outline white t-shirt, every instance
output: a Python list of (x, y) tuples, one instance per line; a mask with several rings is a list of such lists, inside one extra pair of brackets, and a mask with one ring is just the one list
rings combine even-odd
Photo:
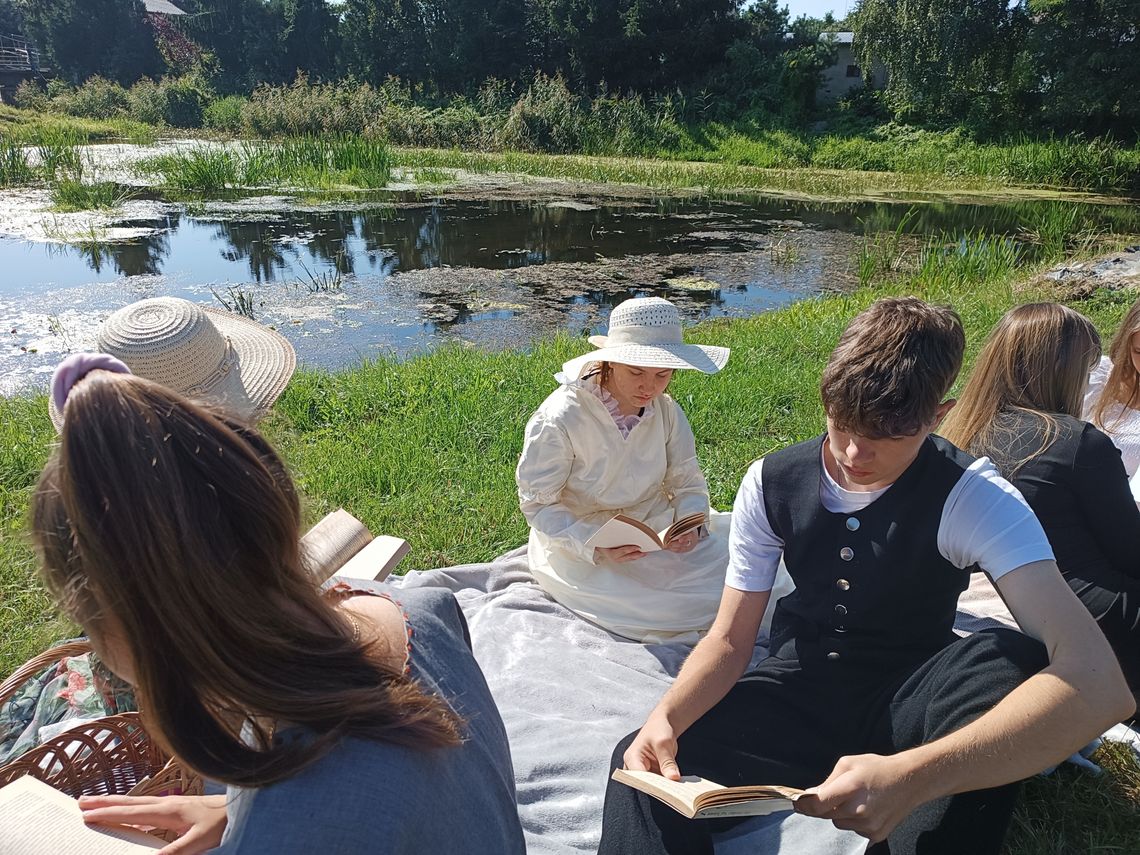
[[(948, 562), (963, 570), (977, 564), (993, 579), (1031, 562), (1054, 559), (1053, 551), (1039, 522), (1017, 489), (1001, 477), (988, 458), (981, 457), (968, 467), (946, 498), (937, 535), (938, 551)], [(742, 481), (733, 506), (726, 585), (741, 591), (760, 592), (772, 589), (784, 545), (768, 521), (763, 497), (762, 458), (752, 465)], [(829, 475), (826, 466), (821, 466), (820, 497), (823, 507), (831, 513), (853, 513), (862, 510), (891, 488), (868, 492), (855, 492), (844, 489)]]

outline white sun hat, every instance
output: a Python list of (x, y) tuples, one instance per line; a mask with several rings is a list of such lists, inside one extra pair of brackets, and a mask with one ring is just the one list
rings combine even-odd
[(588, 341), (599, 349), (566, 362), (562, 372), (568, 382), (579, 379), (588, 365), (601, 362), (612, 362), (648, 368), (694, 369), (711, 375), (723, 368), (729, 357), (729, 348), (684, 343), (680, 315), (675, 305), (666, 299), (655, 297), (643, 297), (626, 300), (614, 308), (610, 315), (607, 335), (590, 336)]
[[(296, 367), (296, 357), (292, 345), (279, 333), (247, 318), (175, 297), (158, 297), (134, 302), (110, 315), (97, 333), (97, 349), (121, 360), (134, 374), (154, 381), (187, 396), (215, 403), (241, 419), (255, 421), (264, 415), (286, 386)], [(58, 431), (63, 417), (49, 397), (49, 412)]]

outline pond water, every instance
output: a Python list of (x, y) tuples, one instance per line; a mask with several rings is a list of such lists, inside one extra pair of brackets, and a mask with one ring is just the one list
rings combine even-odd
[[(21, 219), (6, 214), (28, 202), (0, 193), (0, 276), (0, 395), (41, 387), (61, 353), (91, 347), (98, 324), (112, 311), (143, 296), (175, 295), (215, 306), (247, 304), (256, 319), (279, 329), (294, 343), (303, 364), (335, 369), (380, 354), (407, 355), (451, 339), (489, 347), (526, 346), (533, 338), (562, 329), (578, 334), (603, 328), (608, 307), (631, 295), (654, 293), (677, 300), (689, 322), (719, 315), (748, 316), (854, 280), (855, 259), (864, 234), (899, 229), (916, 236), (972, 232), (981, 229), (1018, 238), (1056, 214), (1058, 202), (974, 204), (887, 202), (815, 203), (764, 197), (611, 198), (542, 192), (541, 186), (527, 198), (497, 200), (393, 193), (363, 201), (315, 203), (277, 195), (182, 206), (144, 198), (128, 203), (110, 228), (60, 242), (58, 219), (40, 209), (37, 235), (11, 225)], [(1080, 205), (1076, 216), (1091, 229), (1115, 227), (1125, 206)]]

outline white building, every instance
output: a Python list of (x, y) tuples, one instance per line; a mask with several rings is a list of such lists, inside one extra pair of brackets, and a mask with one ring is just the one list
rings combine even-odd
[(880, 63), (875, 63), (867, 80), (865, 82), (863, 70), (858, 64), (853, 48), (854, 44), (854, 32), (825, 32), (820, 34), (820, 41), (833, 43), (837, 51), (834, 63), (823, 71), (817, 97), (820, 102), (836, 101), (845, 95), (852, 89), (861, 89), (866, 84), (875, 89), (882, 89), (887, 83), (887, 69)]

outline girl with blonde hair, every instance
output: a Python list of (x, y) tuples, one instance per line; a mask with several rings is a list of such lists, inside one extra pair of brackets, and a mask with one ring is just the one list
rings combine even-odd
[(506, 732), (469, 646), (461, 612), (450, 593), (389, 590), (369, 583), (338, 584), (322, 592), (299, 545), (301, 504), (283, 462), (254, 428), (155, 382), (132, 375), (123, 363), (107, 355), (79, 354), (64, 361), (53, 379), (52, 399), (62, 418), (60, 444), (42, 473), (32, 504), (33, 531), (45, 582), (69, 615), (84, 627), (102, 661), (134, 687), (151, 736), (203, 777), (229, 786), (225, 796), (143, 798), (101, 797), (80, 800), (87, 821), (154, 825), (182, 835), (170, 851), (240, 853), (485, 851), (523, 853)]
[(1044, 527), (1065, 579), (1096, 619), (1115, 651), (1134, 694), (1140, 691), (1140, 513), (1133, 499), (1119, 451), (1102, 431), (1080, 418), (1088, 374), (1100, 357), (1100, 339), (1090, 320), (1059, 303), (1021, 305), (1006, 313), (987, 339), (958, 401), (940, 431), (950, 441), (973, 454), (990, 458), (1005, 477), (1020, 491)]
[(1085, 417), (1108, 435), (1120, 450), (1127, 475), (1132, 478), (1140, 467), (1140, 300), (1137, 300), (1126, 314), (1110, 344), (1107, 354), (1102, 357), (1091, 375), (1089, 389), (1085, 399)]

